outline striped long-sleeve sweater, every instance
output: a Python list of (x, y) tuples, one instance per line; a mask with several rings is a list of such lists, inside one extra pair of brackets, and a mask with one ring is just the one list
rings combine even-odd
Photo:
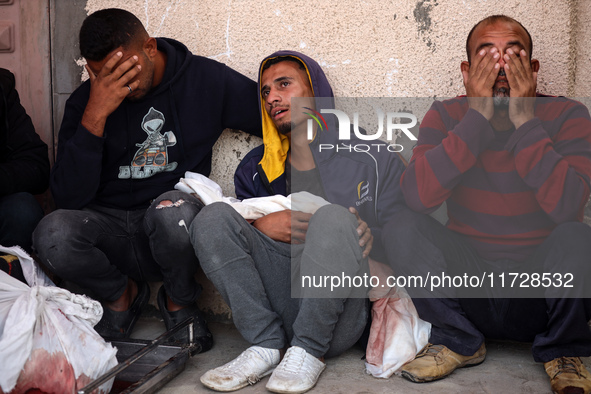
[(467, 237), (482, 257), (490, 260), (507, 259), (522, 261), (531, 255), (557, 225), (564, 222), (582, 220), (584, 207), (589, 198), (591, 173), (591, 122), (588, 110), (584, 105), (570, 99), (539, 96), (536, 103), (535, 118), (525, 123), (516, 131), (496, 132), (479, 112), (469, 109), (466, 97), (462, 97), (434, 103), (423, 120), (411, 161), (401, 180), (402, 189), (408, 206), (417, 212), (430, 213), (447, 200), (448, 228)]

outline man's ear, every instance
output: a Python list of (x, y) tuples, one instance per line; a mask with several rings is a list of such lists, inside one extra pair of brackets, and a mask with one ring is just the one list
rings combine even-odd
[(150, 60), (153, 60), (156, 55), (157, 51), (157, 42), (155, 38), (154, 37), (150, 37), (144, 42), (143, 46), (143, 50)]
[(469, 72), (470, 67), (470, 63), (467, 61), (462, 61), (461, 64), (461, 69), (462, 73), (467, 72), (465, 73)]
[(539, 70), (540, 64), (538, 60), (536, 59), (531, 59), (531, 67), (533, 72), (538, 72)]

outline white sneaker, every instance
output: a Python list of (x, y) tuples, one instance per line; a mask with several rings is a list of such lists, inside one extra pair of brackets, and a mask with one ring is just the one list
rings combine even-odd
[(207, 387), (217, 391), (233, 391), (258, 382), (261, 378), (270, 374), (275, 368), (279, 362), (280, 357), (280, 353), (278, 349), (272, 349), (255, 346), (251, 346), (243, 352), (236, 358), (228, 363), (214, 369), (210, 370), (200, 377), (200, 381)]
[(297, 346), (293, 346), (288, 349), (283, 359), (271, 376), (266, 386), (269, 391), (277, 393), (303, 393), (314, 387), (320, 375), (324, 370), (326, 365), (317, 358), (307, 353), (304, 349)]

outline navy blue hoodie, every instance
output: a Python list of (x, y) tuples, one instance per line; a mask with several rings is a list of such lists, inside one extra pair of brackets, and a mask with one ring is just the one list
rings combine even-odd
[(261, 137), (261, 127), (258, 112), (256, 83), (226, 66), (213, 60), (191, 54), (183, 44), (171, 39), (157, 38), (158, 49), (166, 54), (167, 62), (162, 82), (139, 101), (125, 100), (107, 119), (103, 138), (93, 135), (80, 124), (89, 96), (91, 82), (85, 81), (68, 99), (60, 131), (56, 162), (51, 173), (51, 189), (58, 208), (79, 209), (91, 204), (126, 210), (147, 208), (152, 200), (164, 192), (171, 190), (187, 170), (209, 176), (211, 168), (212, 147), (225, 128), (238, 129)]
[[(400, 178), (405, 166), (396, 153), (388, 152), (383, 145), (380, 150), (375, 146), (368, 152), (349, 151), (345, 149), (319, 150), (319, 144), (343, 145), (337, 139), (337, 134), (330, 116), (326, 116), (330, 131), (318, 131), (316, 138), (309, 143), (327, 200), (345, 207), (353, 207), (357, 209), (361, 217), (370, 226), (374, 239), (371, 257), (382, 262), (387, 261), (381, 241), (381, 229), (391, 218), (395, 212), (405, 206), (400, 186)], [(285, 162), (289, 148), (287, 138), (279, 133), (265, 110), (259, 90), (259, 106), (263, 128), (263, 144), (249, 152), (238, 166), (235, 175), (236, 196), (241, 199), (279, 194), (286, 195), (286, 185)], [(259, 89), (263, 65), (270, 59), (282, 56), (291, 56), (300, 60), (306, 67), (315, 97), (325, 105), (334, 103), (332, 89), (321, 67), (312, 59), (300, 53), (292, 51), (279, 51), (264, 59), (259, 70)], [(353, 137), (347, 144), (366, 143)]]

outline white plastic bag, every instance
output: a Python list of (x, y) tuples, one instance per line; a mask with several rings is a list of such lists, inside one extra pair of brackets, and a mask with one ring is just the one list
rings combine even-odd
[[(24, 393), (33, 388), (49, 393), (74, 393), (116, 365), (116, 349), (102, 339), (92, 327), (102, 318), (102, 308), (100, 303), (85, 296), (73, 294), (66, 290), (56, 287), (31, 258), (19, 247), (7, 248), (0, 246), (0, 251), (18, 256), (26, 279), (30, 287), (0, 270), (0, 393)], [(113, 381), (100, 386), (99, 393), (109, 393)]]
[[(428, 342), (430, 336), (431, 324), (419, 318), (415, 306), (404, 288), (397, 287), (379, 286), (371, 290), (369, 294), (370, 298), (374, 302), (372, 308), (372, 321), (366, 354), (366, 372), (378, 378), (387, 378), (398, 371), (404, 364), (414, 359), (416, 355)], [(388, 283), (386, 279), (394, 274), (390, 267), (382, 263), (369, 259), (371, 274), (380, 278), (380, 283)]]
[(399, 370), (404, 364), (413, 360), (418, 352), (428, 343), (431, 325), (420, 319), (411, 300), (403, 288), (395, 288), (395, 292), (374, 302), (371, 313), (373, 318), (370, 333), (369, 341), (366, 351), (366, 372), (378, 378), (387, 378)]

